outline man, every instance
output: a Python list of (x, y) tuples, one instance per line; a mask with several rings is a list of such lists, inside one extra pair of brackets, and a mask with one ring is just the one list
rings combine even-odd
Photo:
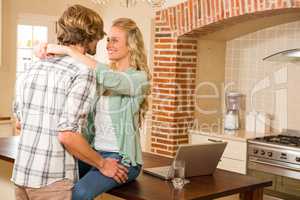
[[(95, 92), (95, 76), (94, 72), (84, 65), (68, 56), (59, 56), (36, 62), (19, 77), (16, 84), (16, 98), (14, 107), (14, 111), (20, 125), (20, 139), (18, 151), (13, 170), (12, 180), (16, 186), (15, 194), (17, 200), (21, 199), (32, 200), (36, 199), (59, 200), (71, 199), (71, 191), (74, 181), (78, 181), (78, 168), (75, 158), (79, 159), (93, 166), (105, 175), (113, 178), (119, 182), (125, 181), (127, 177), (125, 168), (112, 159), (104, 159), (95, 152), (80, 134), (81, 129), (85, 124), (87, 114)], [(97, 42), (104, 36), (102, 19), (97, 13), (89, 9), (79, 5), (75, 5), (68, 8), (63, 14), (58, 22), (58, 32), (57, 37), (60, 44), (72, 46), (83, 53), (95, 54)]]

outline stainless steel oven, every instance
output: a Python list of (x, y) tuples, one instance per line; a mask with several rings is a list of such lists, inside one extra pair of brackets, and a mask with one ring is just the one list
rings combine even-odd
[(275, 136), (268, 136), (260, 138), (256, 138), (248, 141), (248, 153), (247, 172), (249, 175), (264, 179), (268, 179), (273, 181), (273, 185), (270, 187), (265, 189), (265, 193), (282, 199), (289, 200), (300, 200), (300, 134), (293, 132), (289, 132), (284, 134)]

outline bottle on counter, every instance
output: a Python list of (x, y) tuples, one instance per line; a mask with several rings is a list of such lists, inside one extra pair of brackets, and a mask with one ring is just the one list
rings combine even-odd
[(265, 134), (270, 132), (270, 128), (271, 118), (269, 114), (262, 112), (250, 111), (252, 112), (247, 113), (246, 118), (246, 128), (245, 128), (247, 132), (255, 132), (257, 137), (261, 137), (265, 136)]
[(265, 133), (269, 133), (270, 131), (270, 115), (266, 113), (262, 112), (259, 112), (256, 117), (256, 126), (255, 130), (256, 134), (258, 137), (263, 136), (265, 136)]
[(253, 111), (249, 112), (248, 112), (246, 116), (246, 123), (245, 128), (247, 132), (253, 132), (254, 134), (256, 127), (256, 118), (257, 112)]

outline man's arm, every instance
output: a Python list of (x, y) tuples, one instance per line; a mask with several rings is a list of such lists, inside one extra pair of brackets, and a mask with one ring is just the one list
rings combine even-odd
[(63, 144), (67, 151), (77, 158), (95, 167), (105, 175), (113, 178), (119, 183), (127, 181), (127, 169), (123, 166), (119, 164), (116, 160), (110, 159), (103, 159), (97, 152), (93, 150), (80, 133), (82, 126), (84, 126), (89, 109), (95, 93), (95, 76), (93, 70), (85, 69), (75, 78), (69, 90), (65, 105), (64, 106), (64, 110), (61, 116), (60, 121), (58, 127), (59, 132), (58, 137), (59, 141)]
[(127, 174), (128, 170), (123, 166), (120, 164), (118, 164), (118, 161), (114, 159), (103, 159), (97, 152), (92, 149), (86, 141), (81, 134), (73, 132), (63, 131), (65, 132), (60, 132), (58, 137), (60, 142), (64, 145), (68, 152), (75, 156), (76, 158), (81, 160), (98, 169), (102, 173), (106, 176), (113, 178), (118, 182), (121, 183), (125, 183), (127, 179)]

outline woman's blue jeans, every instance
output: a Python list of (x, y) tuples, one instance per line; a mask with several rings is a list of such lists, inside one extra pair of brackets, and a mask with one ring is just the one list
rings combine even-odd
[[(99, 195), (108, 191), (114, 188), (123, 185), (118, 183), (113, 179), (103, 175), (100, 171), (95, 168), (88, 165), (80, 161), (79, 162), (79, 167), (80, 179), (75, 185), (73, 189), (72, 196), (72, 200), (92, 200)], [(139, 174), (141, 170), (141, 165), (134, 166), (136, 167), (130, 166), (128, 169), (128, 179), (125, 184), (132, 181), (136, 179)], [(99, 151), (98, 153), (104, 158), (113, 158), (121, 160), (121, 156), (117, 153), (113, 152), (107, 152)]]

